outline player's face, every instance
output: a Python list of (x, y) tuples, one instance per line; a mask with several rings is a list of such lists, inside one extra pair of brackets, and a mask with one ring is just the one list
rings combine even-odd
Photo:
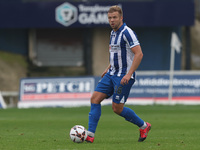
[(123, 23), (122, 19), (123, 21), (123, 17), (117, 12), (112, 12), (114, 13), (108, 13), (108, 17), (109, 23), (111, 27), (114, 31), (116, 31), (120, 28)]

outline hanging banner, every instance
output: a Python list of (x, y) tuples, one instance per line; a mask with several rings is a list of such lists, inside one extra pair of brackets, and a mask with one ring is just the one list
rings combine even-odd
[(190, 26), (194, 24), (194, 1), (192, 0), (185, 1), (181, 0), (171, 1), (160, 1), (154, 0), (152, 1), (130, 1), (122, 2), (124, 1), (116, 2), (97, 1), (93, 2), (49, 2), (24, 2), (20, 1), (6, 2), (0, 2), (0, 17), (1, 19), (0, 28), (42, 28), (69, 27), (97, 27), (101, 26), (105, 27), (109, 27), (108, 22), (107, 16), (107, 12), (110, 6), (114, 5), (118, 5), (123, 8), (124, 16), (124, 21), (130, 26), (148, 27), (155, 26), (159, 27), (174, 26)]

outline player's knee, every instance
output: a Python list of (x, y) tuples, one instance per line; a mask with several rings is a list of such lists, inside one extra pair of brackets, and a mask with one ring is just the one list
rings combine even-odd
[(99, 92), (97, 92), (95, 91), (92, 95), (91, 99), (91, 103), (98, 104), (102, 103), (100, 102), (103, 101), (107, 96), (107, 95), (103, 93)]
[(92, 102), (90, 103), (96, 104), (100, 104), (100, 102), (98, 98), (94, 96), (92, 96), (90, 100)]
[(114, 113), (115, 113), (119, 115), (120, 115), (123, 109), (124, 108), (120, 108), (113, 105), (112, 108)]

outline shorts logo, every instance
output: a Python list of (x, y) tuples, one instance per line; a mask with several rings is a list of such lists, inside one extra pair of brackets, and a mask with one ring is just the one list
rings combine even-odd
[(119, 96), (118, 95), (114, 98), (117, 100), (119, 100)]
[(56, 21), (60, 23), (65, 26), (68, 26), (72, 24), (78, 20), (78, 12), (77, 8), (69, 3), (66, 2), (56, 8)]

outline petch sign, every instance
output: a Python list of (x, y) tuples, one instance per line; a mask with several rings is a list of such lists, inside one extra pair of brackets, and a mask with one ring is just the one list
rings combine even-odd
[(23, 101), (32, 101), (37, 100), (41, 101), (56, 100), (69, 100), (81, 98), (82, 99), (88, 99), (90, 98), (94, 88), (94, 79), (92, 78), (44, 78), (40, 78), (38, 79), (23, 79), (21, 80), (20, 91), (20, 100)]

